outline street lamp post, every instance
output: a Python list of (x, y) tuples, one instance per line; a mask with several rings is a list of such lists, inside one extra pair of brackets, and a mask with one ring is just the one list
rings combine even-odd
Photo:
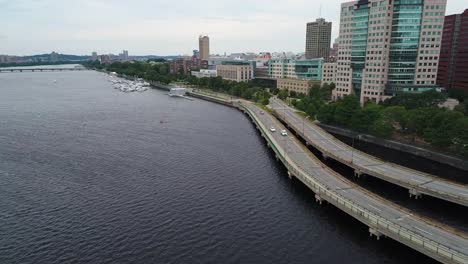
[(360, 139), (361, 135), (359, 133), (357, 136), (353, 136), (352, 141), (352, 148), (351, 155), (352, 153), (351, 158), (351, 164), (353, 164), (354, 158), (354, 146), (355, 138), (356, 138)]
[(303, 119), (302, 128), (303, 135), (305, 138), (305, 131), (304, 126), (305, 120), (309, 118), (311, 116), (307, 116)]
[(286, 106), (284, 106), (283, 109), (283, 119), (285, 123), (286, 121)]

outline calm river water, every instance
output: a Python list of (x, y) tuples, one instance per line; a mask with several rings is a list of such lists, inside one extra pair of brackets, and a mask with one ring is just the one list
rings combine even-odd
[(190, 101), (168, 97), (164, 91), (152, 90), (142, 93), (123, 93), (114, 89), (104, 74), (91, 71), (82, 72), (0, 73), (0, 263), (429, 263), (430, 259), (389, 239), (376, 240), (369, 237), (367, 228), (330, 205), (315, 204), (313, 193), (298, 182), (289, 180), (283, 167), (278, 163), (248, 119), (236, 110), (201, 100)]

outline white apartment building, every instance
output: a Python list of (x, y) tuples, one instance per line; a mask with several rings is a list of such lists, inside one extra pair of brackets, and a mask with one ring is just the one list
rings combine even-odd
[(201, 69), (198, 71), (191, 71), (191, 75), (194, 76), (198, 78), (208, 78), (217, 77), (217, 71), (215, 70)]
[(324, 63), (322, 66), (322, 75), (321, 86), (323, 86), (324, 84), (328, 84), (335, 83), (336, 85), (337, 67), (337, 63)]
[(252, 79), (253, 77), (253, 67), (247, 63), (248, 64), (233, 64), (217, 65), (216, 68), (217, 72), (217, 76), (219, 76), (223, 78), (224, 79), (239, 82), (246, 82)]

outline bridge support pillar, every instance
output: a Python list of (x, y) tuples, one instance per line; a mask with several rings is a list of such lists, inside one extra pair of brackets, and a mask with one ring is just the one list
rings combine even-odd
[(307, 140), (306, 143), (305, 141), (307, 148), (309, 145), (308, 141)]
[(369, 229), (370, 237), (372, 237), (374, 235), (377, 239), (378, 241), (380, 238), (381, 235), (382, 237), (382, 233), (380, 233), (377, 229), (370, 227)]
[(328, 156), (324, 153), (322, 153), (323, 159), (326, 160), (328, 159)]
[(409, 196), (411, 199), (414, 195), (415, 199), (417, 199), (422, 197), (422, 194), (418, 191), (414, 189), (409, 189)]
[(323, 200), (321, 196), (319, 194), (315, 194), (315, 196), (316, 202), (320, 204), (321, 206), (323, 201)]
[(355, 177), (360, 178), (362, 175), (363, 174), (360, 170), (356, 169), (354, 171), (354, 175)]
[(295, 176), (289, 171), (288, 172), (288, 178), (291, 179)]
[(276, 161), (279, 161), (279, 157), (276, 155), (275, 154)]

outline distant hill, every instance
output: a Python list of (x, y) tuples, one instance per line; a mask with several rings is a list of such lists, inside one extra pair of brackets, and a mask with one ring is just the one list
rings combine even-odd
[[(62, 54), (58, 54), (56, 58), (60, 61), (78, 61), (87, 60), (91, 57), (90, 56), (76, 55)], [(39, 55), (23, 56), (17, 57), (19, 58), (27, 60), (30, 59), (34, 61), (43, 60), (49, 60), (51, 56), (51, 54), (37, 54)]]
[[(23, 66), (48, 65), (78, 63), (90, 60), (92, 56), (84, 55), (60, 54), (53, 54), (50, 53), (46, 54), (40, 54), (25, 56), (7, 56), (10, 58), (5, 62), (0, 63), (0, 67)], [(180, 57), (178, 56), (170, 56), (148, 55), (144, 55), (142, 56), (130, 56), (130, 59), (141, 61), (152, 59), (161, 59), (170, 60)], [(110, 58), (113, 60), (118, 60), (118, 56), (114, 55)]]
[(145, 55), (141, 56), (129, 56), (137, 60), (152, 59), (162, 59), (169, 60), (178, 58), (179, 56), (172, 55), (168, 56), (150, 55)]

